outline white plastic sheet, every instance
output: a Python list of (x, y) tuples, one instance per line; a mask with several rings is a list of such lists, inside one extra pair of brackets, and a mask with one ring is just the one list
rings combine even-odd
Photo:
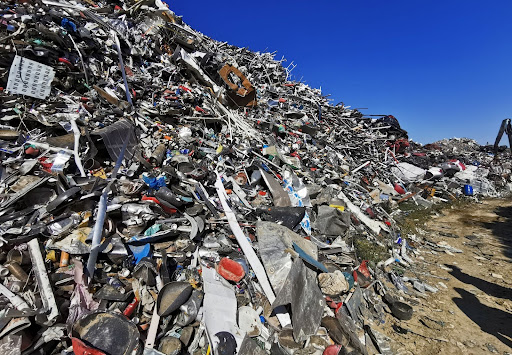
[(55, 70), (51, 67), (29, 59), (16, 55), (11, 66), (8, 79), (7, 88), (11, 93), (24, 95), (42, 99), (46, 98), (50, 94), (51, 84), (55, 75)]

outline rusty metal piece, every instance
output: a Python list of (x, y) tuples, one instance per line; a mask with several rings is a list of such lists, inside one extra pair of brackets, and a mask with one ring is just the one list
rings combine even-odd
[[(253, 86), (247, 78), (243, 74), (239, 69), (226, 63), (219, 71), (219, 74), (223, 80), (228, 86), (231, 90), (227, 94), (230, 99), (234, 103), (238, 106), (256, 106), (257, 103), (256, 98), (256, 92)], [(241, 83), (241, 86), (237, 85), (230, 77), (230, 73), (238, 77)]]
[(25, 283), (28, 281), (28, 274), (23, 270), (18, 262), (14, 261), (10, 261), (4, 265), (14, 277), (15, 277), (19, 280)]

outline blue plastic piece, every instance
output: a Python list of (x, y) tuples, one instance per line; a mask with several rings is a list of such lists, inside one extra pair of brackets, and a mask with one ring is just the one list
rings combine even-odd
[(464, 195), (469, 196), (473, 196), (473, 187), (471, 185), (467, 184), (465, 185), (464, 186)]
[(355, 282), (353, 275), (351, 273), (344, 271), (342, 273), (347, 281), (349, 285), (349, 291), (354, 286)]
[(161, 187), (166, 186), (165, 176), (164, 178), (163, 176), (156, 178), (158, 177), (154, 177), (143, 174), (143, 181), (152, 189), (158, 190)]
[(293, 247), (295, 251), (299, 254), (299, 257), (309, 264), (322, 271), (322, 272), (329, 273), (329, 272), (325, 266), (321, 263), (316, 260), (311, 256), (308, 254), (295, 243), (293, 241)]
[(63, 18), (61, 22), (61, 26), (66, 29), (66, 30), (75, 32), (77, 31), (77, 27), (75, 23), (74, 23), (68, 19), (67, 18)]
[(135, 264), (138, 264), (142, 258), (151, 256), (151, 245), (149, 243), (142, 245), (138, 246), (132, 245), (128, 245), (129, 248), (133, 254), (135, 258)]
[(264, 170), (268, 172), (269, 170), (270, 172), (270, 170), (266, 164), (265, 163), (261, 163), (261, 165)]

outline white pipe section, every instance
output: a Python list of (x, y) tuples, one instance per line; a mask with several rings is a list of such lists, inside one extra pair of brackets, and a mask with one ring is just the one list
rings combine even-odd
[(59, 313), (58, 309), (45, 266), (39, 245), (38, 239), (33, 239), (27, 243), (32, 263), (33, 268), (39, 288), (42, 301), (45, 309), (49, 311), (47, 315), (47, 322), (43, 323), (46, 325), (53, 325)]
[(0, 293), (7, 297), (13, 306), (18, 310), (27, 310), (31, 308), (27, 305), (27, 304), (20, 296), (16, 295), (13, 293), (6, 287), (2, 284), (0, 284)]
[(75, 163), (80, 171), (81, 177), (86, 177), (86, 175), (82, 164), (80, 159), (79, 152), (79, 141), (81, 134), (79, 129), (74, 119), (71, 119), (70, 122), (73, 131), (74, 137), (74, 151), (73, 151)]
[[(237, 240), (237, 241), (249, 262), (251, 267), (254, 271), (258, 280), (261, 285), (266, 296), (270, 304), (272, 304), (276, 298), (273, 290), (271, 286), (264, 268), (251, 245), (247, 237), (246, 237), (241, 229), (234, 213), (229, 206), (227, 202), (227, 195), (219, 174), (217, 172), (217, 178), (215, 186), (224, 211), (229, 223), (231, 229)], [(282, 327), (292, 323), (289, 314), (285, 313), (278, 313), (276, 315)]]
[(354, 205), (341, 190), (338, 195), (338, 198), (342, 199), (346, 204), (348, 209), (362, 222), (367, 226), (376, 234), (380, 233), (381, 229), (388, 230), (386, 226), (382, 223), (378, 221), (375, 221), (366, 216), (358, 207)]

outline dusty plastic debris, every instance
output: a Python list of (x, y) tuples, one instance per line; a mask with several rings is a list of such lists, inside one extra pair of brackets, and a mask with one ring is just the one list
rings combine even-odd
[(318, 276), (318, 280), (319, 286), (324, 294), (331, 296), (336, 296), (344, 292), (349, 290), (349, 284), (342, 272), (337, 270), (333, 273), (320, 273)]

